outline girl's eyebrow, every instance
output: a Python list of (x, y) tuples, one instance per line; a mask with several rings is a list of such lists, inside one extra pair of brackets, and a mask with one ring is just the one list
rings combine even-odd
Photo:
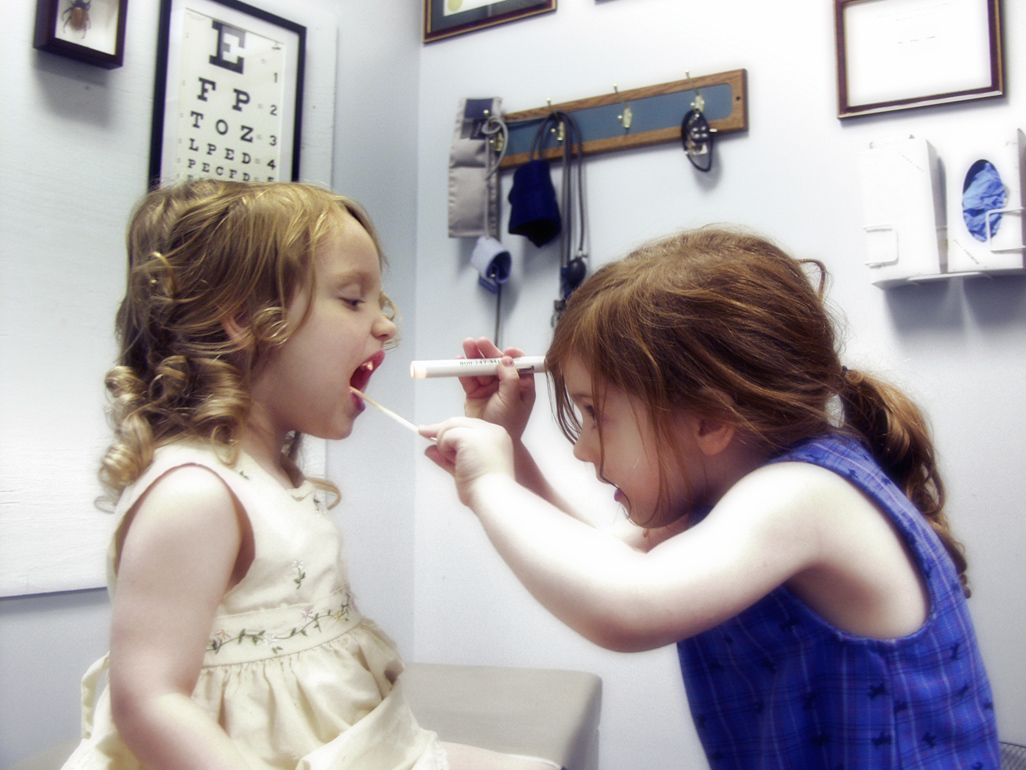
[(325, 276), (326, 280), (333, 288), (340, 288), (354, 284), (359, 284), (361, 288), (365, 289), (375, 283), (375, 279), (373, 275), (366, 271), (354, 268), (345, 268)]

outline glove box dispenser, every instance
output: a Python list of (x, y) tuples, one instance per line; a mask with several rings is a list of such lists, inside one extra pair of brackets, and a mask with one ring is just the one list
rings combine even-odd
[(1002, 136), (981, 141), (979, 138), (944, 155), (948, 189), (948, 214), (949, 270), (953, 273), (1022, 273), (1026, 267), (1026, 220), (1023, 209), (1026, 144), (1022, 130), (1013, 130)]

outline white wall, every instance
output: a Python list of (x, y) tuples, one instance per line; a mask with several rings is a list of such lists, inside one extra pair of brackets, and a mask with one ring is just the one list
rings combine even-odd
[[(456, 356), (463, 336), (492, 333), (493, 303), (468, 266), (469, 245), (446, 238), (446, 169), (452, 122), (461, 97), (501, 96), (508, 112), (612, 92), (613, 82), (622, 90), (738, 68), (748, 69), (750, 130), (719, 141), (712, 174), (695, 172), (677, 144), (593, 158), (585, 166), (593, 261), (597, 264), (616, 258), (638, 242), (687, 226), (719, 221), (753, 225), (799, 255), (824, 259), (833, 275), (831, 298), (848, 318), (847, 362), (876, 369), (909, 389), (931, 415), (947, 483), (953, 527), (967, 545), (974, 596), (970, 604), (994, 685), (1000, 728), (1006, 739), (1026, 740), (1026, 682), (1020, 673), (1026, 661), (1026, 620), (1021, 611), (1026, 578), (1026, 527), (1021, 514), (1025, 414), (1019, 394), (1026, 370), (1026, 278), (956, 280), (883, 292), (869, 283), (864, 257), (856, 157), (870, 140), (912, 133), (930, 139), (942, 157), (974, 132), (1025, 127), (1026, 99), (1016, 85), (1026, 73), (1022, 47), (1026, 6), (1004, 2), (1008, 98), (932, 108), (841, 122), (836, 116), (833, 4), (815, 0), (786, 2), (681, 3), (676, 0), (560, 0), (558, 12), (426, 46), (421, 57), (417, 319), (418, 357)], [(459, 506), (447, 477), (424, 462), (417, 467), (417, 658), (590, 669), (603, 675), (602, 767), (656, 770), (669, 766), (704, 767), (682, 702), (680, 676), (672, 648), (638, 656), (604, 653), (558, 625), (533, 603), (492, 553), (472, 516)], [(504, 231), (503, 240), (524, 267), (507, 299), (504, 341), (537, 354), (545, 351), (559, 262), (555, 245), (540, 250)], [(545, 406), (543, 393), (529, 430), (557, 479), (607, 502), (609, 490), (593, 492), (590, 474), (573, 461)], [(454, 382), (426, 381), (417, 385), (417, 420), (427, 422), (460, 411), (460, 389)], [(603, 520), (611, 515), (607, 503), (594, 503)]]
[[(420, 10), (404, 0), (368, 1), (348, 4), (340, 20), (338, 95), (336, 109), (335, 188), (366, 205), (381, 235), (389, 266), (384, 278), (385, 289), (402, 312), (399, 344), (388, 356), (367, 390), (372, 397), (378, 396), (398, 413), (413, 415), (413, 386), (407, 373), (415, 350), (416, 221), (417, 127), (415, 110), (420, 42)], [(373, 409), (357, 422), (350, 440), (329, 445), (329, 474), (342, 486), (343, 500), (339, 513), (349, 546), (351, 583), (362, 612), (373, 618), (392, 635), (404, 654), (412, 655), (414, 642), (414, 475), (416, 438)]]

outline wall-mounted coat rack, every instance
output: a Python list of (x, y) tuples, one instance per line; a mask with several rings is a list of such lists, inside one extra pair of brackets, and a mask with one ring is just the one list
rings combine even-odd
[[(609, 94), (504, 115), (509, 131), (508, 146), (500, 168), (514, 168), (530, 161), (533, 140), (541, 121), (553, 111), (570, 113), (579, 125), (583, 140), (583, 155), (590, 155), (681, 140), (681, 121), (699, 94), (704, 100), (704, 113), (711, 127), (719, 135), (747, 130), (746, 70), (741, 69), (623, 91), (615, 87)], [(540, 157), (548, 159), (560, 157), (563, 151), (553, 139), (548, 142)]]

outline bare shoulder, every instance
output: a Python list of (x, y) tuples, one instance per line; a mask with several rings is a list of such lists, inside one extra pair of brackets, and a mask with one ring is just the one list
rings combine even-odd
[(137, 521), (142, 515), (150, 519), (165, 520), (168, 525), (189, 526), (189, 521), (208, 520), (212, 517), (234, 518), (235, 512), (234, 497), (226, 485), (214, 472), (199, 465), (184, 465), (172, 469), (155, 481), (146, 491), (133, 508), (131, 515)]
[(841, 475), (813, 464), (796, 462), (768, 466), (752, 482), (770, 503), (766, 510), (773, 511), (807, 542), (809, 557), (804, 567), (786, 582), (789, 587), (824, 618), (843, 630), (859, 635), (880, 638), (896, 638), (912, 632), (921, 626), (929, 610), (929, 597), (920, 569), (892, 520), (867, 494)]
[(769, 515), (779, 517), (790, 525), (804, 528), (813, 533), (825, 544), (832, 541), (851, 546), (850, 538), (868, 529), (875, 533), (894, 532), (889, 519), (866, 493), (846, 478), (830, 470), (811, 463), (799, 462), (781, 462), (761, 468), (743, 480), (746, 495), (764, 500), (763, 510)]
[(120, 557), (123, 558), (125, 547), (135, 550), (164, 550), (178, 543), (221, 541), (237, 551), (241, 535), (239, 515), (235, 499), (226, 485), (214, 472), (197, 465), (186, 465), (172, 469), (155, 481), (135, 504), (121, 526), (118, 536)]

